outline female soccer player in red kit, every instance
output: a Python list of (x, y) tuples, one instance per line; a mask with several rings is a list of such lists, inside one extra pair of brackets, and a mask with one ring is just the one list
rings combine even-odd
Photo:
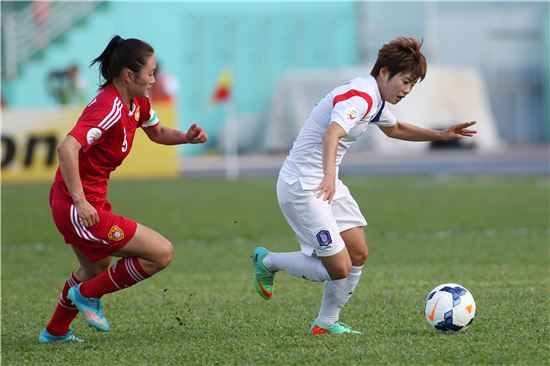
[[(130, 152), (136, 128), (141, 128), (153, 142), (165, 145), (205, 143), (208, 138), (205, 130), (194, 124), (185, 132), (165, 127), (160, 124), (147, 96), (153, 84), (156, 61), (153, 48), (149, 44), (137, 39), (125, 39), (115, 35), (100, 56), (93, 60), (91, 65), (99, 64), (101, 75), (105, 80), (95, 98), (87, 105), (75, 126), (58, 146), (59, 164), (51, 190), (49, 199), (55, 224), (67, 243), (71, 245), (79, 262), (79, 266), (69, 277), (63, 288), (58, 304), (50, 321), (39, 337), (39, 343), (82, 341), (73, 335), (69, 326), (79, 311), (88, 323), (99, 330), (106, 331), (110, 328), (99, 300), (103, 295), (124, 289), (146, 279), (170, 264), (173, 254), (172, 244), (158, 232), (112, 212), (111, 204), (107, 200), (107, 184), (111, 172), (119, 166)], [(111, 266), (112, 256), (123, 257)]]

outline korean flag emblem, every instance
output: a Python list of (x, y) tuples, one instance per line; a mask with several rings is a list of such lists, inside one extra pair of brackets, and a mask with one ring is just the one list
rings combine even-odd
[(319, 244), (321, 247), (325, 246), (329, 246), (332, 242), (331, 236), (329, 231), (327, 230), (320, 230), (316, 235), (317, 240)]

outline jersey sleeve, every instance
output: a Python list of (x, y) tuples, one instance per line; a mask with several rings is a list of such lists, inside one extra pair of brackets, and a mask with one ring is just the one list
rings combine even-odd
[(331, 113), (331, 121), (338, 123), (345, 131), (347, 133), (362, 119), (368, 114), (372, 107), (372, 99), (369, 94), (355, 89), (351, 89), (343, 93), (337, 94), (333, 99), (333, 109)]
[(140, 117), (139, 126), (143, 128), (151, 127), (157, 125), (159, 122), (158, 116), (151, 106), (150, 100), (147, 96), (139, 99), (139, 102), (143, 112)]
[(74, 137), (81, 145), (84, 153), (92, 146), (101, 142), (108, 133), (111, 128), (121, 119), (123, 104), (118, 97), (111, 100), (107, 103), (98, 101), (97, 97), (87, 105), (75, 126), (68, 134)]
[(384, 107), (381, 112), (379, 117), (377, 120), (373, 120), (372, 123), (376, 124), (377, 126), (384, 127), (390, 127), (394, 126), (397, 122), (397, 119), (391, 112), (388, 108)]

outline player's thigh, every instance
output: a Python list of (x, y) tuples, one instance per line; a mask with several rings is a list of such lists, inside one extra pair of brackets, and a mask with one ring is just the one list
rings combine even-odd
[(332, 213), (329, 203), (320, 198), (317, 198), (312, 190), (303, 190), (299, 182), (291, 185), (284, 182), (279, 179), (277, 186), (277, 195), (280, 208), (285, 218), (295, 233), (304, 254), (311, 255), (314, 253), (319, 257), (326, 257), (335, 255), (341, 251), (345, 246), (343, 241), (339, 234), (338, 227)]
[(364, 228), (367, 224), (366, 220), (362, 214), (357, 203), (345, 185), (341, 184), (341, 196), (333, 201), (332, 210), (334, 216), (337, 223), (340, 234), (344, 241), (351, 258), (354, 266), (358, 266), (363, 265), (368, 255), (368, 248), (364, 232)]
[(136, 231), (131, 240), (122, 248), (113, 254), (114, 256), (127, 257), (138, 257), (153, 262), (164, 259), (167, 260), (171, 260), (173, 253), (173, 247), (170, 241), (156, 231), (138, 223)]

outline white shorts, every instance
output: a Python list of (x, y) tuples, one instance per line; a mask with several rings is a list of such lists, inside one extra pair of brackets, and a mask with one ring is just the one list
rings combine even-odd
[(314, 255), (321, 257), (326, 257), (334, 255), (341, 251), (345, 245), (340, 233), (352, 228), (366, 226), (367, 222), (361, 213), (359, 207), (347, 188), (342, 182), (338, 181), (335, 197), (330, 205), (321, 198), (316, 198), (314, 190), (304, 190), (299, 181), (289, 184), (279, 178), (277, 182), (277, 195), (280, 207), (288, 223), (294, 231), (299, 242), (303, 253), (309, 256)]

